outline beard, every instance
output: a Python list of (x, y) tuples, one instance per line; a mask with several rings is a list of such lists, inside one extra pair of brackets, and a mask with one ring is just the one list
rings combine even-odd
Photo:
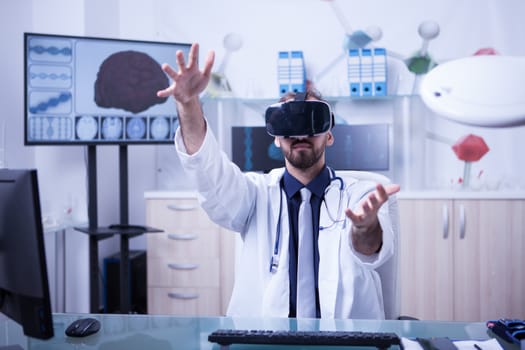
[[(317, 148), (309, 142), (305, 140), (297, 140), (292, 142), (289, 148), (281, 148), (283, 155), (290, 165), (296, 168), (301, 169), (307, 169), (311, 167), (319, 161), (322, 157), (324, 153), (325, 148), (325, 144)], [(306, 149), (294, 150), (294, 145), (298, 143), (308, 143), (313, 147)]]

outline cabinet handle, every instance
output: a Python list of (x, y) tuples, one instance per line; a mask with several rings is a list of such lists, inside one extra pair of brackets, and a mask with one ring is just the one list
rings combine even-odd
[(443, 205), (443, 239), (447, 239), (448, 238), (449, 228), (449, 214), (448, 207), (445, 203), (445, 205)]
[(197, 293), (183, 293), (169, 292), (168, 295), (169, 298), (174, 299), (179, 299), (186, 300), (197, 299), (199, 298), (199, 294)]
[(199, 208), (198, 205), (188, 204), (168, 204), (167, 207), (168, 209), (176, 211), (190, 211), (195, 210)]
[(199, 237), (197, 236), (199, 235), (190, 233), (182, 234), (171, 233), (167, 235), (169, 239), (176, 240), (195, 240)]
[(466, 220), (465, 209), (464, 205), (460, 205), (459, 209), (460, 221), (460, 239), (464, 239), (466, 234)]
[(193, 270), (198, 268), (199, 266), (198, 264), (184, 263), (168, 263), (168, 267), (171, 269), (178, 270)]

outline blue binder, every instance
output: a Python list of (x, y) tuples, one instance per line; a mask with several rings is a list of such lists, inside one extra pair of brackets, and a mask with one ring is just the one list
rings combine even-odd
[(378, 97), (387, 95), (387, 73), (386, 50), (383, 48), (358, 48), (356, 49), (349, 49), (347, 60), (347, 70), (350, 93), (350, 97)]
[(288, 92), (304, 92), (306, 89), (306, 73), (303, 54), (303, 51), (280, 51), (278, 54), (278, 73), (279, 95), (282, 96)]

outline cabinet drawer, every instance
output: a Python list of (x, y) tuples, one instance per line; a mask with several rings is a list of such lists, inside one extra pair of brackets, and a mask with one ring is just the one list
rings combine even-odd
[(159, 287), (218, 287), (220, 286), (220, 259), (183, 259), (174, 255), (172, 259), (166, 258), (162, 259), (158, 258), (149, 258), (147, 267), (148, 271), (147, 275), (148, 281), (148, 286)]
[(149, 234), (147, 237), (147, 242), (148, 256), (163, 258), (188, 257), (195, 257), (218, 258), (220, 249), (219, 240), (220, 229), (216, 226), (213, 227), (205, 229), (202, 228), (192, 229), (168, 231), (161, 233)]
[(154, 224), (157, 228), (161, 228), (167, 230), (191, 228), (208, 228), (212, 224), (207, 214), (200, 206), (197, 199), (159, 199), (155, 200), (146, 200), (146, 221), (150, 224)]
[(189, 316), (217, 316), (221, 314), (220, 308), (221, 302), (221, 297), (219, 288), (148, 288), (148, 314), (171, 314)]

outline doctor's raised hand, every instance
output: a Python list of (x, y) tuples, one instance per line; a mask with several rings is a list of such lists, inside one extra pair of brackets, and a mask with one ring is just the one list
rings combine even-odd
[(162, 97), (173, 96), (176, 101), (182, 135), (188, 154), (195, 153), (201, 145), (205, 135), (206, 130), (206, 126), (202, 110), (199, 99), (199, 94), (204, 91), (207, 86), (211, 76), (211, 72), (215, 56), (214, 51), (210, 51), (207, 56), (202, 70), (199, 70), (199, 47), (198, 43), (193, 43), (189, 52), (187, 64), (185, 61), (183, 52), (179, 50), (176, 54), (176, 59), (178, 70), (173, 69), (169, 64), (163, 64), (162, 68), (167, 75), (171, 78), (172, 84), (167, 88), (157, 92), (157, 96)]
[(374, 192), (369, 193), (367, 197), (360, 203), (358, 208), (354, 211), (349, 208), (345, 209), (345, 214), (353, 222), (351, 233), (352, 244), (357, 251), (366, 255), (370, 255), (378, 252), (382, 244), (382, 233), (377, 214), (381, 206), (388, 201), (388, 197), (398, 192), (401, 187), (397, 184), (392, 184), (384, 186), (378, 183)]

